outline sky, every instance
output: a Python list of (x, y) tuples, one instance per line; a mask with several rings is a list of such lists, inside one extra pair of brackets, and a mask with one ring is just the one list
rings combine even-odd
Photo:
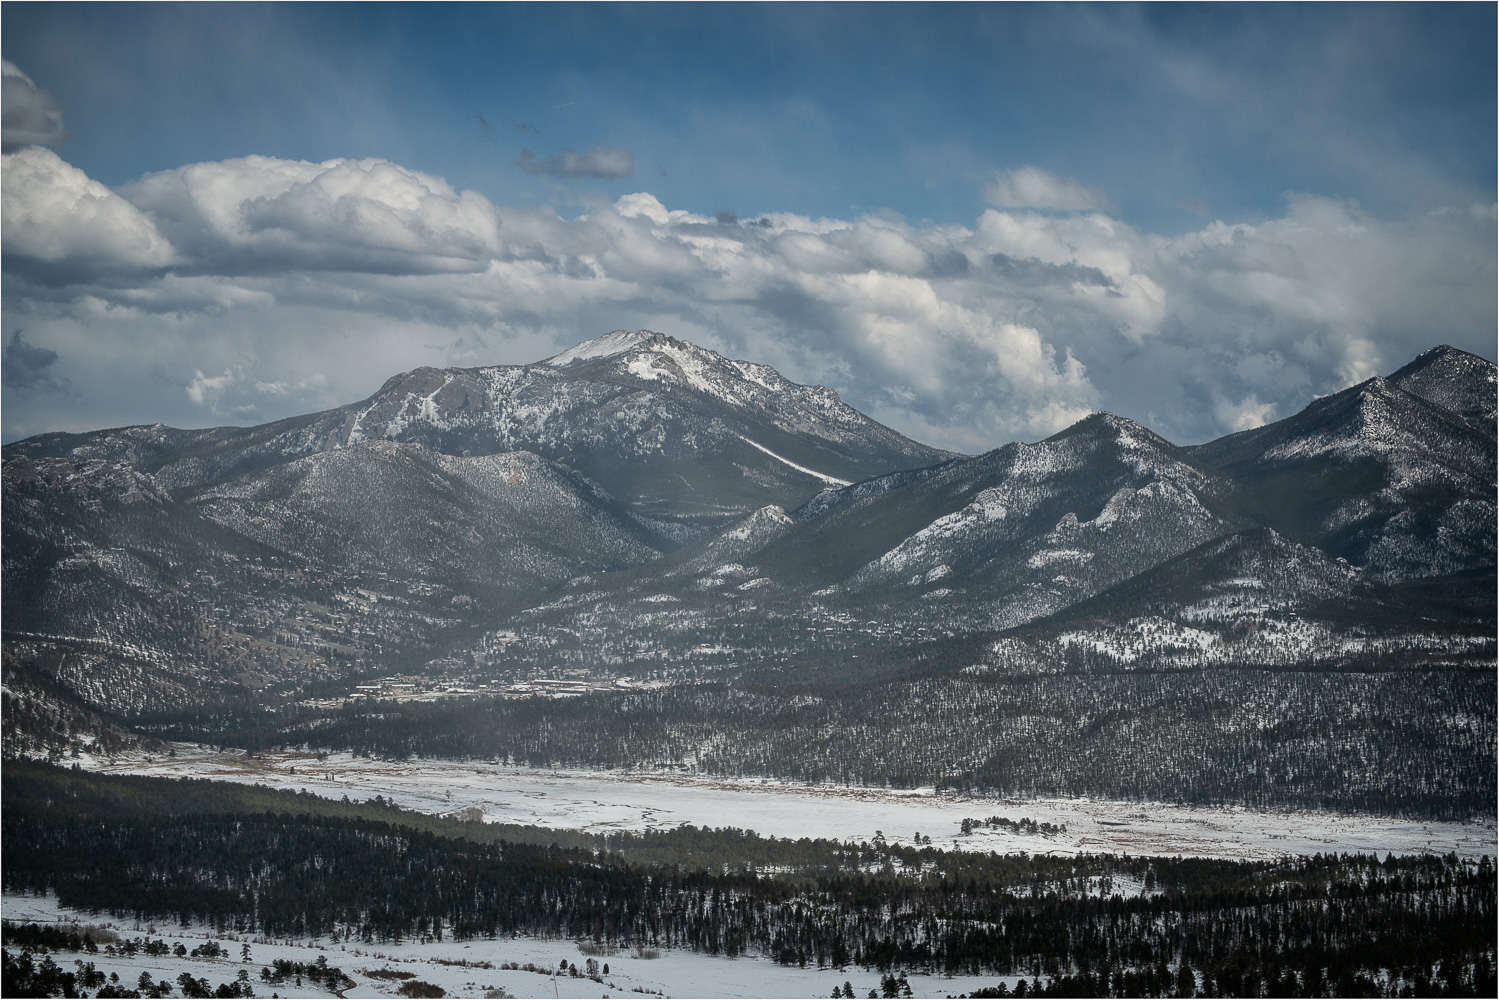
[(179, 426), (256, 423), (363, 399), (395, 373), (416, 367), (530, 363), (615, 329), (654, 329), (836, 389), (848, 403), (918, 440), (968, 453), (1051, 434), (1092, 411), (1107, 408), (1187, 445), (1291, 415), (1316, 396), (1392, 370), (1441, 342), (1494, 359), (1496, 335), (1496, 8), (1492, 5), (458, 5), (6, 4), (0, 11), (4, 106), (0, 225), (0, 421), (6, 442), (40, 432), (162, 422)]

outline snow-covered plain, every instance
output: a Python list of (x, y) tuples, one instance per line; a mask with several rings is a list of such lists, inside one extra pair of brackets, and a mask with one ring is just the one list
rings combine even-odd
[[(67, 972), (75, 958), (93, 962), (102, 973), (117, 972), (123, 985), (133, 986), (142, 972), (173, 981), (184, 971), (213, 985), (234, 980), (242, 967), (248, 971), (257, 996), (324, 997), (336, 995), (305, 982), (269, 984), (260, 979), (259, 970), (278, 959), (310, 964), (323, 957), (358, 983), (340, 995), (351, 997), (396, 996), (402, 980), (374, 978), (366, 970), (396, 970), (442, 987), (450, 997), (480, 997), (497, 988), (514, 997), (568, 998), (666, 996), (710, 998), (826, 996), (847, 980), (861, 997), (879, 987), (880, 972), (856, 968), (794, 968), (747, 955), (732, 959), (664, 949), (653, 959), (637, 957), (628, 949), (596, 957), (611, 968), (602, 985), (589, 979), (498, 968), (503, 962), (555, 969), (561, 959), (584, 966), (589, 957), (571, 940), (522, 937), (487, 940), (365, 945), (352, 942), (336, 944), (322, 938), (277, 939), (219, 934), (203, 924), (181, 927), (174, 921), (142, 922), (64, 909), (53, 899), (6, 894), (0, 898), (0, 912), (7, 921), (94, 925), (115, 931), (122, 938), (148, 937), (193, 948), (208, 938), (220, 941), (228, 955), (220, 960), (166, 957), (54, 954), (52, 959)], [(950, 997), (1004, 981), (1013, 988), (1019, 977), (907, 975), (915, 997)], [(242, 942), (251, 944), (251, 961), (239, 962)]]
[[(1497, 856), (1494, 818), (1462, 822), (1439, 822), (1350, 814), (1195, 807), (1081, 799), (1007, 799), (936, 793), (931, 789), (893, 790), (604, 771), (550, 771), (475, 761), (417, 760), (394, 762), (334, 754), (321, 761), (313, 754), (289, 752), (249, 757), (240, 751), (217, 752), (192, 744), (175, 744), (176, 757), (123, 757), (89, 761), (88, 767), (105, 772), (212, 779), (264, 785), (359, 801), (382, 795), (404, 807), (438, 815), (478, 807), (487, 821), (599, 832), (673, 828), (682, 825), (752, 829), (763, 835), (870, 841), (879, 833), (892, 843), (911, 843), (918, 832), (940, 848), (1059, 855), (1090, 853), (1252, 859), (1330, 852), (1457, 853), (1463, 857)], [(983, 828), (962, 837), (961, 820), (997, 816), (1066, 826), (1066, 832), (1048, 839)]]

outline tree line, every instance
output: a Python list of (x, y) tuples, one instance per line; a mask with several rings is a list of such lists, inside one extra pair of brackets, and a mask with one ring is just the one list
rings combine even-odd
[[(533, 936), (570, 938), (606, 946), (680, 948), (713, 955), (761, 954), (788, 966), (1040, 977), (1048, 986), (1104, 995), (1176, 994), (1190, 976), (1194, 995), (1477, 994), (1493, 989), (1496, 872), (1488, 859), (1327, 855), (1256, 863), (1163, 858), (968, 855), (907, 846), (802, 842), (786, 849), (814, 862), (801, 868), (643, 863), (608, 847), (474, 841), (384, 821), (280, 812), (109, 816), (53, 801), (9, 797), (2, 816), (7, 892), (53, 892), (63, 906), (102, 910), (124, 918), (196, 920), (236, 933), (376, 942)], [(784, 842), (739, 831), (694, 832), (696, 839), (773, 858)]]
[(336, 711), (239, 719), (232, 728), (178, 729), (177, 736), (250, 749), (301, 747), (389, 758), (489, 759), (540, 767), (680, 769), (692, 773), (887, 787), (928, 786), (1011, 797), (1083, 796), (1207, 805), (1346, 810), (1445, 819), (1491, 814), (1496, 800), (1496, 678), (1492, 668), (1370, 672), (1221, 670), (1001, 677), (942, 676), (801, 689), (715, 681), (650, 691), (572, 698), (354, 705)]

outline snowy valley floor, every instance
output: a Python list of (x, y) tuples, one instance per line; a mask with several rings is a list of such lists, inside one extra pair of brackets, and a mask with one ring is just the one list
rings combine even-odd
[[(66, 925), (74, 923), (104, 927), (124, 938), (147, 937), (193, 948), (210, 939), (219, 940), (230, 955), (221, 959), (94, 955), (59, 952), (52, 957), (66, 971), (73, 971), (73, 959), (92, 961), (101, 973), (117, 973), (123, 985), (133, 986), (142, 972), (174, 981), (183, 971), (212, 985), (233, 981), (241, 968), (247, 970), (257, 996), (324, 997), (336, 995), (308, 984), (269, 984), (260, 980), (260, 969), (279, 959), (312, 965), (321, 955), (359, 984), (340, 995), (351, 997), (397, 996), (402, 979), (372, 977), (367, 970), (391, 970), (443, 988), (451, 997), (480, 997), (498, 988), (515, 997), (555, 998), (628, 997), (773, 998), (826, 996), (847, 980), (861, 998), (879, 988), (880, 972), (850, 967), (845, 969), (784, 967), (766, 959), (713, 957), (680, 950), (662, 950), (656, 959), (634, 957), (628, 949), (596, 957), (611, 968), (603, 986), (593, 980), (498, 968), (505, 962), (556, 969), (560, 960), (582, 964), (589, 959), (573, 941), (528, 938), (391, 945), (332, 944), (322, 938), (268, 941), (264, 938), (216, 934), (202, 924), (184, 928), (171, 921), (142, 922), (72, 911), (59, 907), (54, 900), (7, 894), (0, 898), (0, 911), (6, 921)], [(1019, 977), (907, 975), (916, 997), (948, 997), (1005, 982), (1013, 988)], [(251, 961), (239, 961), (241, 943), (251, 945)]]
[[(418, 760), (382, 761), (342, 754), (268, 753), (252, 758), (239, 751), (216, 752), (195, 744), (175, 744), (176, 755), (83, 761), (89, 769), (109, 773), (201, 778), (255, 784), (359, 801), (381, 795), (406, 808), (442, 815), (476, 807), (488, 821), (598, 832), (673, 828), (682, 825), (751, 829), (766, 836), (868, 841), (880, 833), (891, 843), (910, 843), (918, 831), (937, 848), (1064, 855), (1088, 853), (1252, 859), (1321, 853), (1454, 853), (1469, 858), (1496, 856), (1496, 823), (1492, 817), (1463, 822), (1442, 822), (1359, 815), (1282, 810), (1264, 811), (1076, 799), (1001, 799), (919, 790), (889, 790), (602, 771), (548, 771), (471, 761)], [(964, 837), (960, 822), (998, 815), (1067, 827), (1052, 838), (980, 828)]]

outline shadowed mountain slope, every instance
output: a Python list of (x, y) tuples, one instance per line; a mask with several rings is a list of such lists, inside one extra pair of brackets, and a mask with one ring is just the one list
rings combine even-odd
[[(1445, 575), (1495, 564), (1495, 440), (1491, 421), (1486, 428), (1439, 403), (1405, 389), (1393, 378), (1374, 378), (1316, 402), (1292, 417), (1189, 449), (1195, 459), (1238, 482), (1252, 517), (1288, 536), (1343, 557), (1388, 581)], [(1401, 382), (1481, 414), (1483, 392), (1493, 392), (1493, 364), (1449, 350), (1429, 353), (1402, 371)]]
[(394, 377), (366, 400), (336, 409), (255, 427), (180, 430), (157, 425), (71, 435), (46, 434), (5, 447), (5, 457), (58, 456), (80, 461), (101, 457), (153, 474), (165, 489), (201, 485), (307, 455), (376, 441), (411, 442), (454, 457), (530, 451), (583, 473), (661, 531), (681, 539), (734, 520), (767, 504), (796, 507), (822, 488), (943, 460), (949, 453), (914, 442), (855, 411), (828, 388), (793, 384), (767, 366), (729, 359), (691, 343), (649, 332), (616, 331), (537, 364), (466, 369), (420, 368)]

